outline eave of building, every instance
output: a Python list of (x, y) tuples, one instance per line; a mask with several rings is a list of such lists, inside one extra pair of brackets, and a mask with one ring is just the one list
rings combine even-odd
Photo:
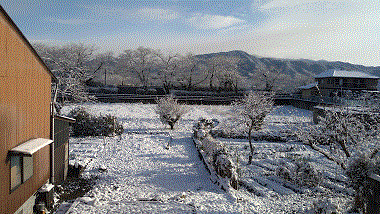
[(50, 75), (53, 82), (58, 83), (58, 79), (55, 76), (46, 65), (38, 54), (21, 31), (6, 12), (0, 4), (0, 12), (4, 17), (8, 23), (12, 26), (17, 33), (28, 47), (30, 51), (34, 54), (37, 59), (43, 66), (49, 75)]
[(56, 119), (60, 119), (70, 123), (75, 123), (76, 121), (76, 119), (68, 117), (67, 117), (60, 115), (54, 115), (55, 120)]

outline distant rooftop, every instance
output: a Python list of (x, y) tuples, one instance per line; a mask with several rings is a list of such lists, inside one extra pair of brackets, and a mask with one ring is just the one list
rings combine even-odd
[(342, 70), (330, 69), (315, 76), (315, 78), (319, 78), (334, 77), (341, 77), (360, 78), (364, 78), (375, 79), (379, 79), (379, 77), (362, 72), (358, 71), (350, 71)]

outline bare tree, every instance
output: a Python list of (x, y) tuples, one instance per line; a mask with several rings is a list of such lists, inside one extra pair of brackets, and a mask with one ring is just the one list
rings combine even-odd
[(217, 78), (219, 82), (219, 87), (224, 90), (227, 91), (238, 90), (238, 85), (243, 79), (243, 77), (239, 74), (238, 69), (238, 67), (239, 59), (234, 57), (227, 57), (220, 60), (221, 64), (219, 65), (219, 69), (217, 73)]
[(254, 150), (252, 143), (252, 132), (257, 131), (261, 128), (264, 122), (265, 117), (272, 111), (274, 102), (273, 99), (273, 94), (267, 93), (257, 93), (251, 91), (242, 99), (233, 103), (232, 104), (232, 108), (233, 114), (236, 118), (235, 119), (241, 123), (245, 124), (248, 130), (248, 139), (250, 147), (250, 152), (248, 164), (251, 164), (252, 159)]
[(127, 50), (119, 56), (118, 63), (118, 67), (125, 71), (131, 72), (135, 74), (144, 88), (148, 87), (150, 83), (154, 69), (157, 64), (157, 56), (155, 53), (155, 51), (149, 48), (140, 47), (135, 50)]
[(216, 80), (216, 76), (218, 71), (223, 63), (223, 61), (224, 57), (220, 56), (216, 56), (211, 58), (210, 58), (206, 60), (207, 66), (207, 70), (209, 82), (209, 87), (212, 91), (214, 88), (214, 81)]
[(179, 54), (173, 54), (165, 55), (158, 51), (155, 53), (159, 60), (158, 65), (159, 68), (158, 73), (158, 77), (162, 83), (163, 88), (165, 89), (166, 93), (169, 93), (170, 89), (172, 89), (174, 84), (175, 79), (178, 68), (178, 63), (180, 56)]
[(95, 55), (93, 62), (97, 64), (102, 64), (101, 69), (96, 70), (93, 74), (93, 77), (87, 81), (87, 85), (91, 85), (90, 84), (95, 82), (94, 78), (98, 81), (103, 80), (104, 85), (108, 85), (113, 76), (115, 75), (117, 60), (117, 58), (115, 57), (113, 52), (104, 52), (106, 53), (102, 53)]
[(50, 46), (43, 44), (35, 44), (34, 47), (51, 71), (56, 75), (59, 80), (58, 92), (61, 97), (63, 103), (67, 101), (72, 101), (76, 102), (87, 101), (91, 99), (87, 91), (85, 84), (87, 81), (93, 77), (93, 73), (100, 69), (103, 63), (95, 64), (90, 62), (94, 57), (94, 53), (95, 49), (94, 46), (90, 46), (82, 44), (71, 44), (59, 47), (57, 46)]
[(228, 90), (237, 89), (237, 84), (241, 78), (240, 74), (239, 74), (237, 69), (238, 67), (239, 59), (234, 57), (222, 56), (215, 56), (206, 60), (207, 70), (207, 74), (209, 81), (209, 85), (210, 89), (214, 89), (215, 87), (215, 82), (218, 81), (220, 90), (221, 89)]
[(258, 68), (253, 77), (256, 85), (266, 91), (278, 91), (286, 87), (290, 80), (290, 76), (281, 73), (280, 69), (274, 68), (276, 67), (270, 66), (272, 67)]
[(208, 77), (207, 72), (205, 72), (205, 66), (201, 64), (194, 54), (190, 53), (188, 53), (188, 54), (180, 58), (178, 70), (179, 70), (178, 75), (178, 79), (180, 84), (188, 90), (192, 90), (196, 86), (206, 81)]

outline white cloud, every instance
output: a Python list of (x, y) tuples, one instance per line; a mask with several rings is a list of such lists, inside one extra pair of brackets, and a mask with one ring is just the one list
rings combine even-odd
[[(265, 9), (265, 10), (282, 7), (292, 7), (297, 6), (310, 4), (315, 3), (326, 3), (331, 2), (329, 3), (336, 2), (344, 2), (344, 0), (285, 0), (287, 1), (281, 0), (272, 0), (274, 1), (270, 1), (265, 4), (262, 4), (261, 9)], [(262, 2), (261, 0), (260, 2)]]
[(176, 11), (168, 9), (152, 8), (142, 8), (138, 10), (133, 14), (133, 15), (138, 18), (143, 20), (152, 21), (170, 21), (178, 18), (180, 16), (179, 15)]
[(245, 21), (231, 16), (212, 15), (206, 14), (196, 13), (191, 16), (191, 17), (187, 19), (187, 23), (199, 29), (219, 29), (224, 28), (240, 23), (244, 22)]

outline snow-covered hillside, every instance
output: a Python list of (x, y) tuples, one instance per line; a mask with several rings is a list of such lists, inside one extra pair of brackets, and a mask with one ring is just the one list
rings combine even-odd
[[(85, 104), (84, 107), (94, 114), (108, 114), (115, 115), (125, 128), (124, 134), (116, 137), (102, 137), (70, 138), (70, 164), (77, 162), (83, 165), (88, 164), (83, 176), (98, 176), (94, 189), (87, 193), (86, 197), (79, 198), (72, 206), (72, 213), (298, 213), (310, 207), (315, 199), (323, 197), (331, 198), (344, 204), (349, 198), (350, 191), (345, 190), (344, 182), (345, 178), (341, 173), (338, 168), (305, 146), (295, 142), (276, 142), (258, 141), (254, 143), (256, 153), (252, 165), (246, 166), (248, 140), (240, 139), (221, 139), (237, 158), (241, 169), (241, 179), (247, 185), (252, 187), (250, 191), (243, 187), (239, 190), (227, 193), (211, 182), (209, 175), (200, 159), (192, 141), (192, 127), (199, 117), (213, 118), (223, 121), (227, 116), (229, 106), (186, 106), (190, 110), (178, 123), (173, 131), (161, 124), (158, 116), (155, 112), (155, 105), (139, 104)], [(281, 166), (292, 163), (298, 160), (308, 160), (320, 171), (325, 179), (320, 186), (311, 188), (287, 183), (276, 175), (276, 169)], [(311, 112), (294, 108), (289, 106), (284, 106), (275, 110), (267, 119), (264, 129), (270, 132), (286, 126), (285, 120), (300, 121), (311, 120)], [(62, 111), (65, 115), (76, 106), (67, 106)], [(172, 137), (170, 149), (164, 149)]]

